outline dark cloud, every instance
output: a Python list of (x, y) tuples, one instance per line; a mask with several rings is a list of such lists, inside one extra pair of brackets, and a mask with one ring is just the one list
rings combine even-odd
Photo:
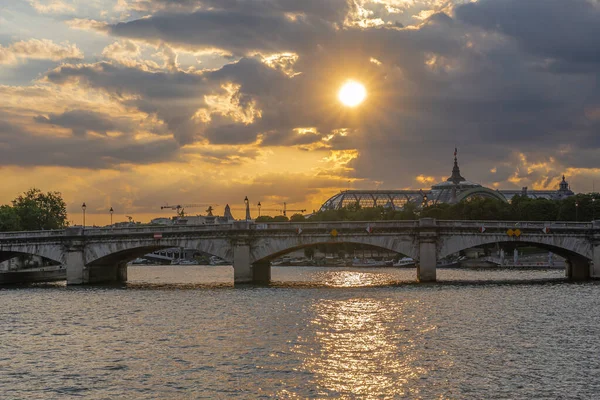
[(600, 63), (600, 7), (587, 0), (481, 0), (475, 3), (470, 3), (457, 7), (456, 15), (459, 20), (475, 25), (487, 30), (500, 32), (513, 38), (529, 52), (542, 56), (575, 63)]
[(35, 135), (28, 130), (3, 120), (7, 115), (0, 112), (0, 155), (3, 165), (32, 166), (61, 166), (96, 169), (107, 168), (114, 168), (122, 164), (150, 164), (165, 161), (176, 161), (178, 157), (178, 145), (173, 140), (165, 140), (150, 142), (138, 142), (117, 138), (78, 136), (65, 138), (48, 135)]
[(238, 12), (246, 14), (278, 14), (287, 13), (293, 15), (297, 14), (306, 15), (317, 16), (324, 19), (334, 21), (343, 21), (348, 12), (355, 8), (353, 0), (305, 0), (301, 1), (295, 0), (146, 0), (142, 1), (138, 0), (136, 3), (137, 8), (151, 11), (178, 10), (182, 9), (187, 10), (193, 10), (201, 8), (207, 10), (215, 10), (231, 12)]
[[(583, 0), (568, 2), (561, 0), (483, 0), (455, 8), (455, 18), (443, 13), (434, 14), (416, 28), (405, 28), (395, 25), (368, 28), (344, 27), (342, 23), (352, 8), (347, 1), (215, 1), (179, 2), (187, 7), (203, 7), (182, 13), (164, 9), (146, 18), (110, 26), (113, 35), (199, 50), (219, 48), (241, 57), (217, 70), (198, 72), (173, 71), (159, 72), (109, 63), (63, 66), (47, 74), (47, 80), (56, 84), (76, 82), (105, 91), (116, 99), (162, 120), (181, 145), (202, 141), (223, 146), (260, 142), (262, 146), (294, 146), (307, 149), (321, 146), (337, 150), (357, 149), (359, 156), (351, 162), (353, 178), (382, 181), (389, 187), (414, 186), (414, 177), (420, 174), (437, 176), (450, 173), (453, 148), (459, 146), (464, 175), (475, 181), (502, 181), (508, 179), (512, 167), (528, 168), (517, 156), (521, 153), (528, 155), (528, 162), (544, 163), (551, 156), (562, 165), (592, 165), (600, 144), (597, 139), (598, 123), (585, 113), (600, 103), (598, 54), (600, 31), (599, 8)], [(352, 111), (340, 108), (334, 95), (345, 78), (361, 79), (369, 88), (368, 103)], [(297, 60), (277, 69), (248, 54), (258, 51), (266, 55), (288, 51), (297, 53)], [(220, 96), (222, 109), (210, 111), (210, 96)], [(314, 128), (316, 134), (299, 134), (296, 128)], [(227, 156), (204, 154), (211, 160), (227, 160)], [(584, 147), (586, 156), (576, 160), (580, 149)], [(347, 135), (329, 134), (347, 128)], [(206, 110), (204, 119), (198, 117), (198, 110)]]
[(49, 124), (66, 128), (71, 129), (74, 135), (78, 136), (82, 136), (89, 132), (94, 132), (105, 135), (110, 131), (126, 133), (131, 133), (135, 127), (131, 121), (123, 119), (117, 119), (108, 115), (103, 114), (86, 110), (73, 110), (58, 114), (50, 114), (47, 116), (38, 116), (34, 118), (35, 122)]
[(116, 65), (106, 62), (101, 62), (96, 64), (66, 65), (49, 72), (46, 76), (47, 80), (56, 84), (74, 83), (78, 82), (93, 88), (105, 90), (125, 104), (137, 107), (141, 111), (156, 116), (166, 123), (180, 144), (186, 144), (194, 142), (199, 130), (191, 123), (191, 118), (200, 106), (205, 105), (203, 96), (219, 88), (219, 81), (213, 84), (205, 79), (202, 74), (180, 72), (151, 72), (132, 67)]
[(246, 11), (242, 10), (205, 10), (182, 14), (158, 14), (150, 17), (110, 26), (109, 30), (112, 35), (153, 42), (164, 41), (177, 46), (182, 46), (196, 50), (211, 49), (221, 49), (236, 55), (244, 55), (252, 51), (271, 52), (300, 51), (304, 47), (316, 46), (321, 36), (333, 31), (334, 27), (329, 23), (321, 19), (301, 16), (293, 20), (282, 14), (269, 14)]

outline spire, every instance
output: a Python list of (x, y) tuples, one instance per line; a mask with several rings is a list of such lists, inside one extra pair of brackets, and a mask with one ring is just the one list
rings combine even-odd
[(452, 173), (452, 175), (446, 180), (455, 184), (459, 184), (461, 182), (466, 180), (465, 178), (461, 176), (460, 171), (458, 164), (457, 157), (457, 149), (455, 146), (454, 157), (454, 163)]
[(249, 204), (248, 198), (246, 196), (245, 200), (246, 214), (245, 220), (250, 222), (251, 218)]
[(229, 221), (233, 220), (234, 218), (231, 212), (230, 208), (231, 207), (227, 204), (225, 208), (224, 215), (225, 218)]
[(562, 180), (559, 185), (559, 191), (569, 191), (569, 185), (567, 181), (566, 183), (565, 176), (564, 174), (562, 177)]

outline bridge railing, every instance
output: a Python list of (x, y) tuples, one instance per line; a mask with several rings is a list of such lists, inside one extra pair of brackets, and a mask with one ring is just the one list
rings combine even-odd
[(132, 227), (118, 228), (87, 228), (83, 230), (83, 235), (89, 236), (104, 235), (111, 235), (116, 233), (121, 234), (142, 234), (146, 233), (150, 234), (159, 233), (170, 233), (168, 232), (176, 233), (190, 231), (226, 231), (234, 229), (231, 224), (223, 224), (219, 225), (179, 225), (170, 226), (166, 225), (156, 226)]
[(8, 239), (29, 238), (40, 238), (55, 237), (59, 237), (64, 236), (64, 230), (43, 230), (41, 231), (26, 231), (10, 232), (6, 232), (0, 233), (0, 239)]
[(312, 222), (292, 223), (288, 222), (266, 223), (255, 223), (250, 229), (263, 230), (271, 230), (294, 229), (301, 228), (304, 230), (321, 230), (344, 229), (352, 229), (374, 227), (382, 229), (391, 228), (414, 228), (419, 226), (419, 220), (394, 221), (334, 221)]
[(579, 229), (584, 230), (593, 228), (593, 223), (589, 222), (554, 221), (525, 221), (483, 221), (461, 220), (439, 220), (435, 222), (438, 227), (465, 228), (477, 228), (484, 227), (488, 228), (515, 229), (542, 229), (547, 227), (551, 229)]
[[(276, 231), (301, 229), (306, 231), (339, 229), (338, 230), (367, 228), (371, 227), (375, 229), (409, 229), (421, 226), (419, 220), (391, 221), (337, 221), (292, 223), (288, 222), (268, 223), (258, 223), (242, 221), (237, 221), (231, 224), (205, 225), (168, 225), (133, 227), (115, 228), (111, 227), (101, 228), (69, 228), (62, 230), (25, 231), (0, 233), (0, 240), (21, 239), (35, 239), (54, 238), (73, 235), (96, 236), (125, 235), (130, 234), (134, 235), (166, 233), (207, 232), (223, 232), (241, 230), (269, 230)], [(539, 222), (503, 221), (443, 220), (436, 220), (432, 227), (443, 228), (471, 228), (476, 229), (482, 227), (504, 229), (542, 229), (547, 227), (551, 230), (589, 230), (595, 226), (592, 222), (555, 221)], [(600, 225), (596, 225), (596, 229), (600, 227)]]

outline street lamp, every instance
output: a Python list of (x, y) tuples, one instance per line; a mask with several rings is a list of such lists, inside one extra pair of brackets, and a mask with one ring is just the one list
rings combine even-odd
[(250, 214), (249, 205), (249, 201), (247, 196), (245, 196), (244, 203), (245, 203), (246, 213), (246, 221), (249, 221), (251, 219)]
[(577, 201), (575, 202), (576, 214), (576, 222), (578, 222), (578, 212), (579, 202)]
[(427, 204), (428, 198), (426, 194), (424, 194), (423, 197), (423, 205), (426, 206), (427, 206)]
[(592, 201), (592, 214), (593, 216), (592, 221), (596, 220), (595, 219), (595, 200), (597, 200), (593, 197), (591, 201)]
[(85, 228), (86, 223), (85, 222), (85, 212), (87, 207), (84, 201), (81, 207), (83, 212), (83, 227)]
[(114, 211), (112, 207), (111, 207), (109, 211), (110, 215), (110, 224), (112, 228), (113, 222), (113, 215)]
[(257, 205), (258, 209), (258, 215), (260, 218), (261, 214), (261, 202), (259, 201)]

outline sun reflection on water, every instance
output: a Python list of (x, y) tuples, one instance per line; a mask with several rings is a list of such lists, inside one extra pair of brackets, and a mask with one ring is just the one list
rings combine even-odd
[[(342, 398), (378, 398), (399, 395), (416, 394), (409, 383), (426, 375), (428, 370), (420, 365), (423, 357), (420, 353), (421, 339), (424, 334), (435, 330), (435, 326), (427, 325), (426, 321), (410, 312), (413, 307), (408, 301), (398, 306), (398, 301), (390, 302), (366, 298), (354, 298), (345, 300), (324, 300), (313, 305), (315, 315), (310, 324), (311, 334), (301, 340), (294, 349), (302, 358), (302, 369), (312, 375), (320, 396), (342, 396)], [(389, 307), (393, 303), (396, 307)]]
[(345, 271), (326, 271), (322, 273), (316, 274), (315, 279), (323, 285), (331, 287), (360, 287), (371, 286), (388, 285), (395, 282), (394, 278), (387, 274), (379, 273), (374, 273), (343, 270)]

